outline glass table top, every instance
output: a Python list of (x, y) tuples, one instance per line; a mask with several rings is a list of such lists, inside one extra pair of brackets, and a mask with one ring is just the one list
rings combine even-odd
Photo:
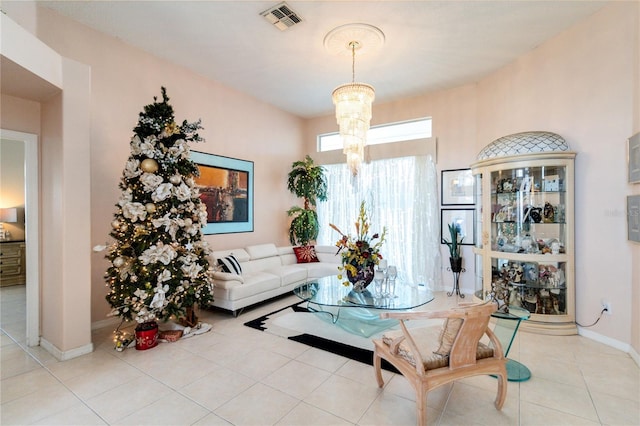
[[(303, 300), (318, 305), (342, 307), (355, 307), (390, 310), (406, 310), (423, 305), (433, 300), (433, 293), (424, 285), (413, 286), (397, 280), (396, 286), (395, 297), (374, 297), (372, 291), (366, 290), (361, 293), (354, 292), (351, 285), (345, 287), (336, 275), (317, 279), (310, 280), (294, 289), (294, 294)], [(373, 283), (368, 287), (373, 289)]]

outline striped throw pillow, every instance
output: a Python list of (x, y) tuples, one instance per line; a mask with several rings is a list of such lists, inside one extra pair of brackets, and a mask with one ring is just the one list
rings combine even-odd
[(238, 275), (242, 275), (242, 269), (240, 264), (234, 255), (230, 254), (229, 256), (222, 258), (218, 259), (218, 263), (221, 267), (224, 272), (230, 273)]

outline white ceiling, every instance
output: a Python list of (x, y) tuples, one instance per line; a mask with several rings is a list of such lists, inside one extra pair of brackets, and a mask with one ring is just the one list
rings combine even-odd
[(260, 16), (261, 12), (280, 3), (276, 1), (175, 1), (39, 1), (42, 5), (162, 58), (182, 65), (200, 74), (302, 117), (312, 117), (332, 113), (331, 93), (336, 86), (351, 81), (351, 56), (345, 48), (345, 55), (330, 55), (322, 44), (325, 36), (332, 28), (349, 23), (366, 23), (380, 28), (385, 33), (385, 44), (378, 52), (356, 56), (355, 80), (372, 84), (376, 90), (376, 104), (475, 82), (531, 50), (603, 7), (606, 1), (347, 1), (287, 1), (288, 6), (303, 18), (303, 22), (281, 32)]

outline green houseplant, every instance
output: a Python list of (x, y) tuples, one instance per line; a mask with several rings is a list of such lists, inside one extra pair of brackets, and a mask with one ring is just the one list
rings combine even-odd
[(307, 245), (317, 238), (319, 230), (318, 218), (315, 209), (317, 200), (324, 201), (327, 199), (327, 183), (323, 167), (316, 165), (311, 157), (307, 155), (304, 161), (297, 161), (292, 164), (292, 169), (288, 175), (288, 180), (287, 184), (288, 190), (298, 197), (303, 198), (304, 202), (303, 207), (295, 206), (291, 207), (287, 212), (288, 216), (293, 218), (290, 225), (289, 232), (289, 239), (292, 245)]
[(465, 237), (461, 237), (459, 225), (455, 223), (449, 223), (448, 226), (450, 236), (450, 240), (448, 241), (444, 239), (445, 244), (448, 246), (450, 255), (450, 262), (452, 271), (457, 272), (461, 271), (462, 266), (461, 249), (461, 244), (464, 238)]

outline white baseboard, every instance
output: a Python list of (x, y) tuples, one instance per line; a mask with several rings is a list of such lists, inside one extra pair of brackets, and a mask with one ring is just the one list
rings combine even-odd
[(589, 330), (587, 330), (582, 327), (578, 326), (578, 334), (585, 337), (598, 342), (630, 354), (632, 349), (630, 345), (626, 343), (619, 341)]
[(636, 350), (631, 346), (630, 349), (629, 353), (631, 357), (640, 368), (640, 356)]
[(92, 352), (94, 348), (92, 343), (67, 351), (62, 351), (52, 344), (45, 339), (41, 337), (40, 340), (40, 346), (42, 347), (50, 353), (57, 359), (60, 361), (64, 361), (72, 359)]

